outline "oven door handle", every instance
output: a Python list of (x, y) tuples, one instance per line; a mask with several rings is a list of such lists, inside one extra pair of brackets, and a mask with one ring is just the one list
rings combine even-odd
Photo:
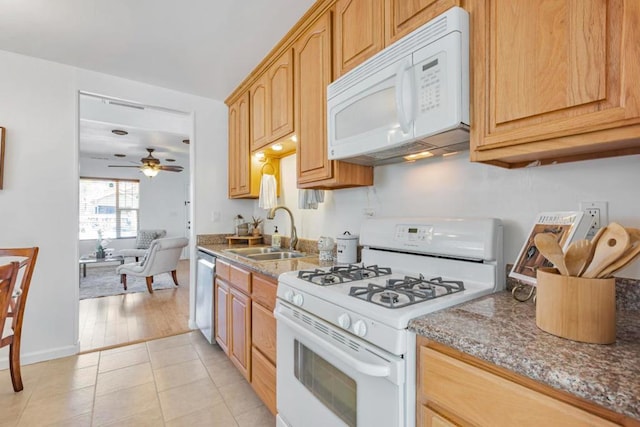
[[(348, 365), (353, 369), (365, 375), (373, 377), (389, 377), (391, 372), (390, 366), (386, 365), (379, 365), (366, 362), (357, 359), (348, 353), (335, 346), (332, 346), (331, 351), (332, 354), (339, 356), (340, 360)], [(295, 323), (279, 312), (278, 307), (274, 313), (276, 320), (285, 323), (287, 327), (292, 329), (298, 334), (312, 341), (317, 342), (319, 337)]]

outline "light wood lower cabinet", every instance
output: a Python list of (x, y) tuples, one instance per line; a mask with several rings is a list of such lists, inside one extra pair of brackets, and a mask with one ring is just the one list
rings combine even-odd
[(457, 352), (444, 346), (419, 338), (418, 343), (418, 361), (417, 424), (421, 426), (441, 426), (466, 425), (498, 427), (503, 426), (605, 426), (625, 425), (625, 417), (573, 396), (561, 392), (488, 363)]
[(231, 341), (229, 345), (229, 357), (247, 380), (249, 381), (251, 377), (251, 305), (250, 298), (239, 291), (232, 288), (230, 290), (230, 333)]
[(251, 293), (251, 272), (217, 259), (216, 263), (215, 298), (215, 335), (216, 341), (245, 378), (250, 382), (251, 370), (251, 300), (245, 292)]
[(253, 389), (270, 411), (276, 415), (276, 320), (273, 315), (278, 280), (246, 270), (239, 266), (217, 259), (216, 264), (215, 297), (215, 339), (234, 365), (251, 384)]
[(254, 274), (252, 284), (253, 289), (252, 316), (252, 376), (251, 383), (254, 390), (272, 413), (276, 415), (276, 364), (277, 360), (276, 345), (276, 320), (273, 314), (275, 304), (277, 285), (277, 280)]

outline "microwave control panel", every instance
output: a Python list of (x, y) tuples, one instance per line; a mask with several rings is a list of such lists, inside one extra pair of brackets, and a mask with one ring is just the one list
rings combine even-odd
[(444, 81), (446, 69), (446, 54), (443, 50), (442, 52), (417, 65), (415, 70), (418, 89), (418, 109), (419, 113), (424, 114), (441, 108), (445, 95), (444, 96), (445, 83)]

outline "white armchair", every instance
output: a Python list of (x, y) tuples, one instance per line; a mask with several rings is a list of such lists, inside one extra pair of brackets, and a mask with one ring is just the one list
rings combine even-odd
[(188, 245), (188, 239), (183, 237), (175, 238), (163, 238), (154, 240), (151, 245), (144, 259), (139, 262), (125, 264), (118, 266), (116, 271), (121, 277), (121, 282), (125, 290), (127, 289), (126, 275), (131, 275), (141, 277), (145, 277), (147, 286), (149, 292), (153, 294), (153, 276), (162, 273), (171, 273), (175, 286), (179, 285), (177, 279), (176, 270), (182, 249)]

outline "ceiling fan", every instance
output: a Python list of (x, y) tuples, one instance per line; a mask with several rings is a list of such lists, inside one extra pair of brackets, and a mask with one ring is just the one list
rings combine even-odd
[(159, 159), (156, 158), (151, 154), (156, 150), (152, 148), (145, 148), (148, 152), (148, 156), (144, 157), (140, 159), (141, 165), (137, 166), (119, 165), (108, 165), (108, 167), (138, 168), (148, 177), (153, 177), (157, 175), (159, 171), (181, 172), (184, 168), (181, 166), (173, 166), (161, 165)]

